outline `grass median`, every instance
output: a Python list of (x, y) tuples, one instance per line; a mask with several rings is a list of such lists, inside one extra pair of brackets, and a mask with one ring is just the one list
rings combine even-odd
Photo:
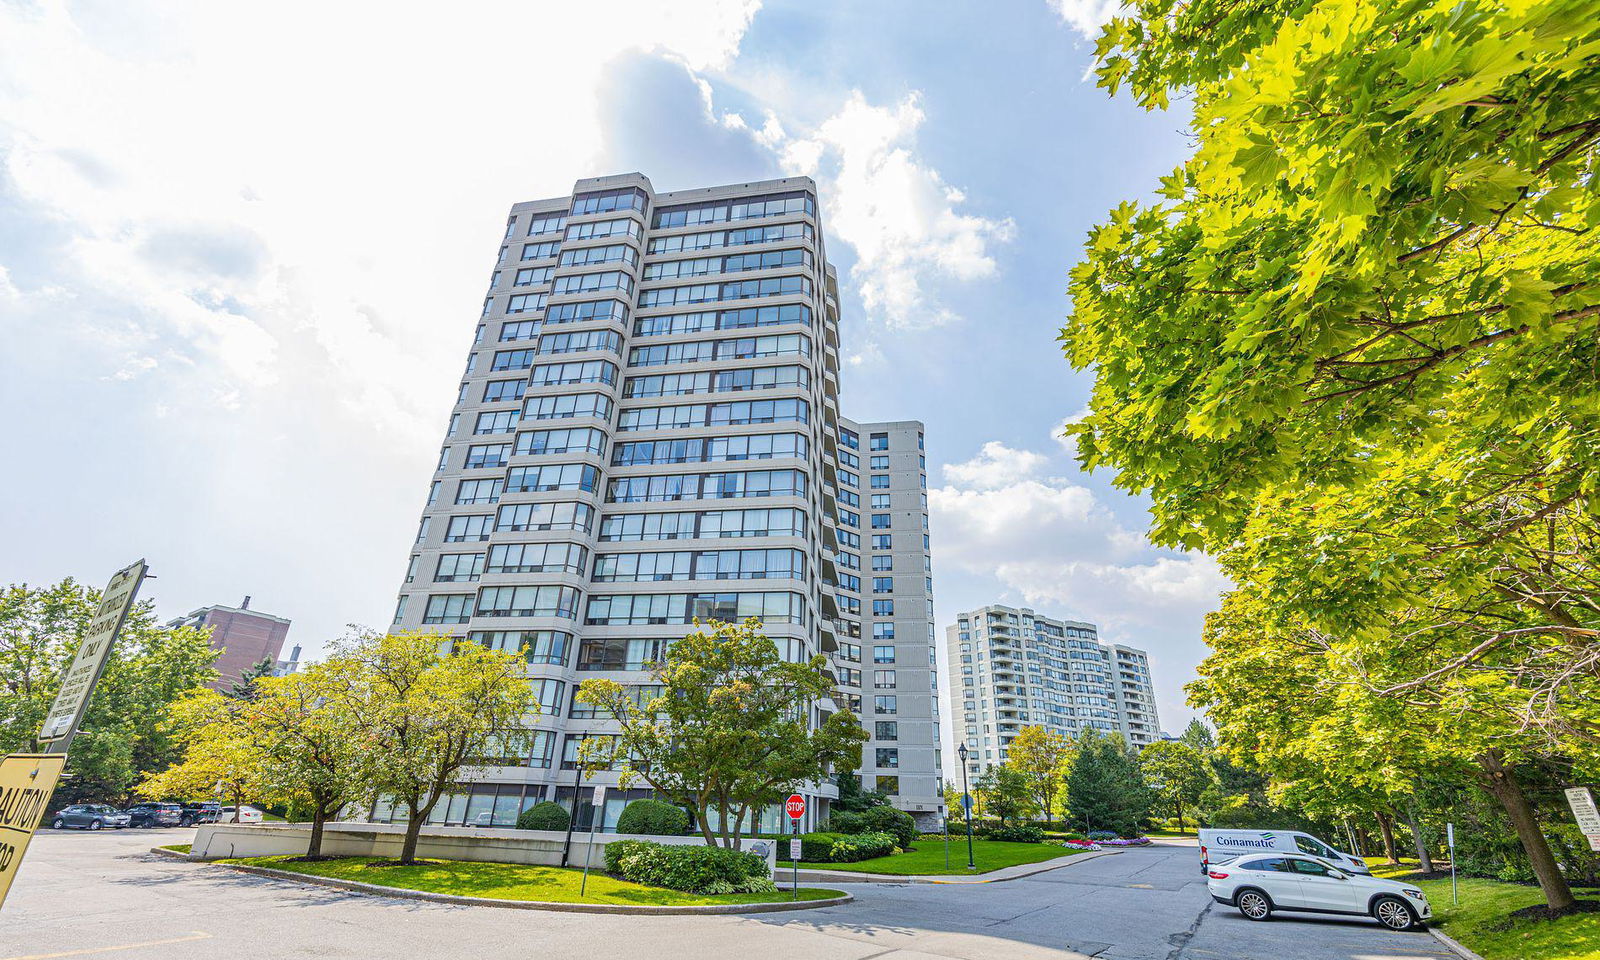
[[(973, 840), (974, 871), (967, 868), (967, 848), (965, 838), (949, 842), (949, 866), (946, 867), (945, 843), (938, 840), (920, 839), (911, 851), (850, 863), (799, 863), (801, 869), (884, 874), (902, 876), (961, 875), (984, 873), (1012, 866), (1036, 863), (1069, 856), (1083, 851), (1042, 843), (1021, 843), (981, 840)], [(792, 862), (779, 860), (778, 871), (792, 868)]]
[(700, 895), (619, 880), (597, 871), (590, 871), (586, 894), (579, 896), (582, 870), (549, 866), (457, 861), (435, 861), (409, 866), (371, 866), (382, 861), (371, 858), (344, 858), (313, 862), (296, 862), (286, 857), (253, 857), (218, 861), (225, 864), (237, 864), (425, 892), (501, 900), (648, 906), (688, 906), (754, 904), (827, 899), (843, 895), (837, 890), (801, 888), (796, 899), (790, 890), (760, 894)]
[[(1422, 888), (1434, 912), (1433, 925), (1488, 960), (1600, 960), (1600, 913), (1579, 913), (1551, 920), (1509, 918), (1514, 910), (1545, 903), (1538, 886), (1478, 878), (1458, 878), (1460, 905), (1453, 905), (1450, 879), (1413, 879), (1418, 863), (1409, 860), (1396, 867), (1379, 858), (1367, 858), (1375, 876), (1402, 880)], [(1573, 887), (1574, 894), (1581, 900), (1600, 900), (1600, 887)]]

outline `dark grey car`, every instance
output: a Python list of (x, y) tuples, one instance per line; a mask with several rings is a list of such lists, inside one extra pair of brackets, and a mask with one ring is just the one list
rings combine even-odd
[(129, 818), (113, 807), (101, 804), (74, 804), (57, 811), (51, 819), (51, 826), (56, 829), (78, 828), (92, 830), (128, 826)]
[(146, 802), (138, 804), (123, 811), (130, 816), (130, 825), (134, 827), (175, 827), (181, 825), (182, 809), (179, 804), (173, 803)]

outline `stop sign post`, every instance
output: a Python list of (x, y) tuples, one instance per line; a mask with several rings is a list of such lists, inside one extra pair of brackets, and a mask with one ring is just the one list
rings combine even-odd
[(798, 793), (789, 795), (785, 803), (785, 809), (792, 822), (794, 838), (791, 842), (790, 857), (792, 864), (792, 881), (793, 899), (798, 900), (798, 863), (801, 858), (802, 843), (800, 839), (800, 824), (805, 812), (805, 798)]

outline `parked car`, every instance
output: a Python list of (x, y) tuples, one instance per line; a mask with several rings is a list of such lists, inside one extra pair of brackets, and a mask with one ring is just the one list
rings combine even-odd
[(130, 827), (175, 827), (181, 824), (182, 808), (179, 804), (173, 803), (146, 802), (134, 805), (125, 811), (130, 816)]
[(180, 826), (192, 826), (202, 823), (213, 823), (218, 822), (221, 805), (215, 802), (201, 802), (199, 803), (189, 803), (182, 805), (180, 817)]
[(1206, 828), (1198, 831), (1201, 866), (1202, 873), (1206, 873), (1212, 864), (1249, 854), (1275, 852), (1306, 855), (1319, 859), (1345, 872), (1366, 875), (1370, 875), (1370, 869), (1362, 858), (1338, 850), (1315, 836), (1300, 831), (1288, 830), (1234, 830)]
[(1399, 882), (1349, 873), (1313, 857), (1250, 855), (1211, 865), (1206, 886), (1215, 901), (1235, 907), (1248, 919), (1264, 922), (1277, 910), (1372, 916), (1391, 930), (1405, 930), (1418, 926), (1431, 917), (1431, 908), (1421, 888)]
[[(264, 819), (263, 811), (253, 806), (243, 804), (239, 809), (237, 822), (244, 824), (257, 823), (262, 823)], [(225, 823), (234, 822), (234, 809), (232, 805), (220, 807), (220, 822)]]
[(129, 818), (114, 807), (101, 804), (75, 804), (62, 808), (51, 817), (51, 826), (56, 829), (78, 828), (92, 830), (99, 830), (103, 828), (121, 828), (129, 825)]

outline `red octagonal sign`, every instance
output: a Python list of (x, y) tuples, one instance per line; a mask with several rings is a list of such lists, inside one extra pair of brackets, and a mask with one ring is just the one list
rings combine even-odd
[(803, 797), (798, 794), (792, 794), (787, 798), (785, 806), (786, 811), (789, 817), (794, 820), (800, 820), (804, 816), (805, 808), (805, 802)]

